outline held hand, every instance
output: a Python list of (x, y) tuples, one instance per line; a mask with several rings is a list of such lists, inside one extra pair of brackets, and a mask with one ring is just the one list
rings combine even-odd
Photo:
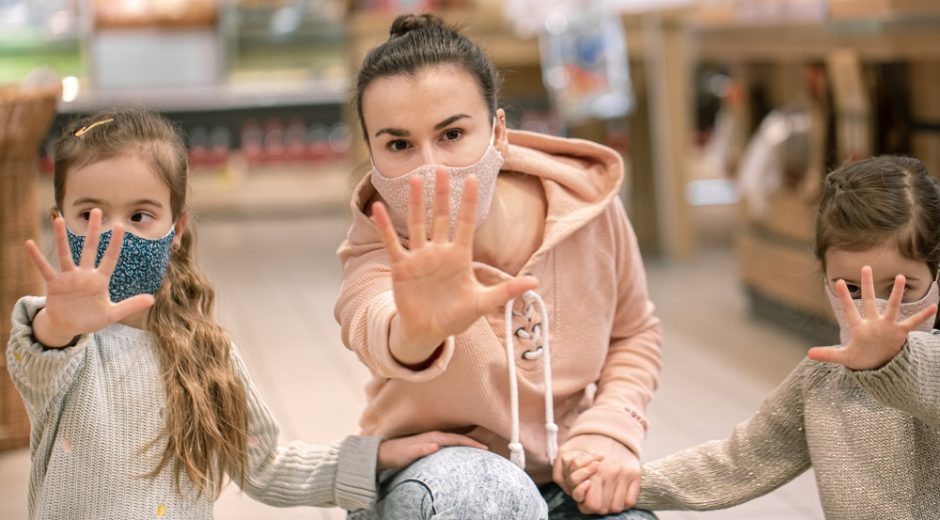
[(417, 435), (381, 441), (378, 452), (378, 469), (401, 469), (421, 458), (437, 452), (440, 448), (450, 446), (463, 446), (487, 450), (486, 446), (464, 435), (435, 431)]
[[(619, 513), (633, 506), (638, 498), (640, 479), (640, 464), (638, 459), (629, 448), (608, 437), (600, 435), (579, 435), (568, 440), (559, 450), (559, 457), (554, 466), (554, 480), (579, 503), (579, 510), (585, 514), (606, 514)], [(596, 464), (597, 468), (587, 480), (582, 480), (587, 469), (583, 466), (584, 454), (591, 454), (601, 458), (588, 464)]]
[(851, 329), (852, 338), (848, 345), (837, 347), (814, 347), (808, 352), (808, 357), (816, 361), (841, 364), (853, 370), (873, 370), (883, 366), (896, 356), (903, 346), (909, 332), (916, 329), (918, 325), (936, 314), (937, 306), (933, 305), (919, 313), (901, 322), (897, 321), (900, 306), (904, 290), (905, 277), (899, 274), (896, 278), (884, 314), (879, 314), (876, 303), (872, 270), (868, 265), (861, 270), (862, 306), (864, 318), (855, 306), (844, 280), (838, 280), (836, 284), (836, 293), (845, 312), (847, 324)]
[(466, 181), (453, 240), (448, 239), (448, 227), (450, 210), (448, 173), (441, 168), (436, 174), (434, 204), (430, 239), (426, 238), (424, 189), (420, 177), (410, 178), (410, 197), (407, 223), (410, 239), (410, 250), (405, 250), (401, 244), (384, 205), (378, 201), (373, 207), (373, 216), (390, 259), (393, 290), (398, 313), (392, 327), (392, 353), (403, 364), (416, 364), (422, 362), (449, 336), (461, 333), (482, 316), (494, 311), (502, 304), (536, 286), (537, 282), (532, 277), (518, 277), (493, 286), (485, 286), (476, 279), (472, 266), (472, 248), (476, 222), (477, 180), (472, 174)]
[(97, 268), (95, 264), (100, 236), (102, 216), (100, 209), (92, 209), (88, 230), (79, 266), (75, 266), (71, 258), (63, 218), (55, 218), (53, 222), (55, 245), (59, 266), (59, 272), (55, 271), (32, 240), (26, 242), (26, 248), (33, 262), (47, 284), (45, 307), (38, 313), (33, 322), (34, 333), (37, 339), (47, 347), (61, 347), (67, 345), (75, 336), (95, 332), (132, 314), (148, 308), (153, 302), (153, 295), (139, 295), (115, 304), (111, 302), (108, 288), (110, 278), (118, 259), (123, 239), (124, 231), (120, 224), (115, 226), (110, 243)]

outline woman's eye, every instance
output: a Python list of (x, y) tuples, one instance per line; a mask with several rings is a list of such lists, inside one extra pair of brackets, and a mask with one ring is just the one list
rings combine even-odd
[(458, 139), (463, 135), (463, 131), (459, 129), (452, 129), (445, 131), (442, 137), (448, 141), (453, 141)]
[(405, 150), (409, 147), (409, 142), (402, 140), (397, 140), (389, 142), (386, 146), (390, 151), (397, 152)]
[(132, 222), (139, 223), (148, 222), (153, 220), (152, 216), (146, 213), (142, 212), (137, 212), (132, 215), (130, 219)]

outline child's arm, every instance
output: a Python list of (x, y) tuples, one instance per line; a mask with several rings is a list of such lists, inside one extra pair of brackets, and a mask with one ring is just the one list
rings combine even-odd
[(908, 413), (936, 429), (940, 429), (940, 335), (922, 332), (912, 332), (902, 349), (894, 358), (881, 368), (872, 370), (851, 371), (857, 382), (881, 403)]
[(245, 480), (240, 482), (237, 475), (230, 475), (243, 491), (256, 500), (272, 506), (336, 506), (349, 510), (369, 507), (376, 496), (376, 471), (383, 469), (398, 469), (445, 446), (467, 446), (486, 449), (484, 445), (460, 435), (437, 432), (384, 441), (378, 437), (364, 437), (350, 436), (340, 442), (327, 446), (293, 442), (285, 446), (277, 445), (279, 429), (250, 378), (234, 344), (232, 350), (235, 365), (246, 385), (249, 408), (249, 457)]
[(861, 273), (863, 317), (853, 304), (845, 282), (840, 279), (836, 284), (836, 291), (846, 315), (847, 323), (851, 328), (852, 339), (847, 346), (833, 348), (819, 347), (810, 350), (809, 357), (816, 360), (841, 364), (847, 367), (858, 383), (883, 404), (909, 413), (935, 428), (940, 428), (940, 336), (913, 331), (927, 319), (934, 319), (938, 306), (933, 305), (919, 313), (899, 322), (898, 315), (905, 284), (904, 275), (898, 275), (883, 314), (877, 310), (871, 267), (865, 266)]
[(787, 483), (810, 467), (810, 460), (804, 434), (802, 387), (803, 375), (811, 364), (803, 361), (766, 399), (757, 413), (748, 420), (738, 425), (730, 438), (722, 441), (710, 441), (644, 465), (637, 508), (657, 510), (674, 509), (707, 510), (727, 508), (761, 496)]
[(91, 211), (88, 234), (80, 265), (74, 265), (70, 256), (63, 218), (54, 218), (53, 225), (59, 270), (55, 271), (32, 241), (27, 241), (26, 248), (33, 262), (46, 281), (46, 298), (27, 297), (20, 300), (14, 309), (12, 330), (7, 351), (8, 367), (12, 379), (29, 409), (34, 422), (43, 418), (50, 404), (60, 399), (69, 388), (78, 369), (84, 361), (85, 348), (93, 341), (90, 334), (150, 306), (153, 301), (152, 295), (139, 295), (115, 304), (110, 301), (108, 285), (121, 248), (123, 233), (121, 225), (115, 226), (112, 240), (98, 266), (94, 266), (101, 225), (101, 211), (96, 209)]

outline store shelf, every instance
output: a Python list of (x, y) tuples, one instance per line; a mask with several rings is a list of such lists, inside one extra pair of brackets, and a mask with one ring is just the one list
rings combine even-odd
[(347, 100), (347, 86), (344, 81), (334, 79), (322, 80), (310, 79), (291, 82), (275, 82), (164, 89), (137, 89), (98, 91), (91, 90), (80, 94), (73, 102), (60, 102), (59, 111), (65, 113), (88, 113), (111, 107), (123, 105), (139, 105), (165, 112), (204, 112), (273, 107), (342, 104)]

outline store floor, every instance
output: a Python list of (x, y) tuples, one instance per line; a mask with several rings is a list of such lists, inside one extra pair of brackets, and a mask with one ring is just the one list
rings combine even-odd
[[(333, 253), (345, 233), (346, 220), (338, 216), (313, 219), (209, 221), (199, 223), (200, 262), (217, 286), (221, 313), (267, 402), (282, 426), (282, 439), (326, 443), (356, 431), (357, 416), (364, 403), (362, 388), (368, 374), (352, 353), (343, 348), (331, 310), (339, 288), (339, 265)], [(736, 423), (750, 416), (765, 395), (796, 365), (809, 345), (804, 340), (774, 326), (751, 320), (736, 274), (734, 256), (729, 248), (720, 246), (708, 248), (687, 264), (647, 262), (650, 290), (665, 328), (664, 363), (660, 386), (652, 405), (645, 459), (652, 459), (708, 439), (727, 437)], [(661, 513), (662, 520), (683, 520), (695, 518), (789, 520), (822, 518), (812, 475), (807, 474), (769, 495), (734, 509), (703, 514)], [(342, 511), (304, 508), (276, 509), (257, 504), (230, 485), (217, 504), (216, 517), (221, 520), (276, 519), (344, 519)], [(0, 519), (25, 519), (29, 455), (25, 449), (0, 454)]]

